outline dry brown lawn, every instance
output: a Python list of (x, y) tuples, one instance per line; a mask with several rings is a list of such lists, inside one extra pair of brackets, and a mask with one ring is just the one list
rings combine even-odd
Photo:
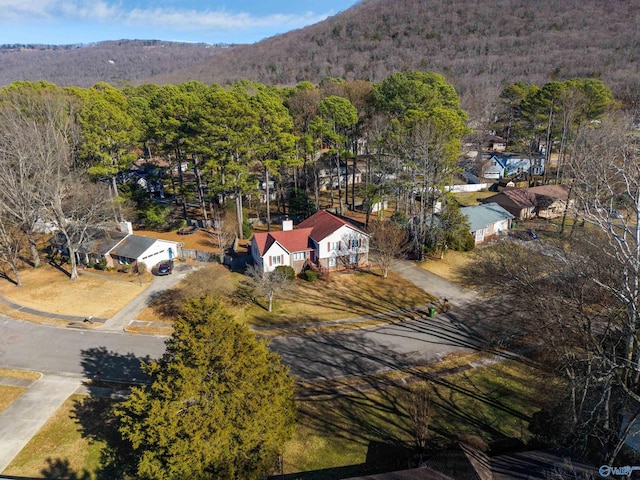
[(448, 250), (442, 260), (438, 257), (430, 258), (420, 264), (420, 266), (424, 269), (440, 276), (450, 281), (458, 283), (463, 283), (461, 273), (462, 268), (469, 264), (474, 256), (474, 252), (460, 252)]
[(9, 377), (23, 379), (33, 380), (37, 380), (41, 378), (41, 374), (38, 372), (23, 370), (0, 368), (0, 377)]
[(0, 385), (0, 413), (2, 412), (27, 389), (23, 387), (19, 387), (4, 385)]
[(231, 272), (219, 265), (211, 265), (190, 275), (175, 288), (158, 297), (150, 307), (141, 312), (137, 320), (171, 323), (178, 313), (181, 303), (187, 298), (204, 294), (221, 296), (237, 319), (252, 325), (278, 325), (312, 323), (378, 314), (425, 304), (433, 300), (430, 295), (393, 273), (385, 280), (374, 271), (334, 274), (315, 282), (308, 282), (298, 279), (293, 282), (288, 290), (275, 298), (273, 312), (266, 312), (267, 302), (265, 298), (252, 298), (250, 292), (242, 288), (248, 277)]
[(21, 272), (22, 286), (18, 287), (7, 281), (0, 281), (0, 295), (20, 305), (51, 313), (108, 318), (114, 315), (126, 304), (146, 289), (150, 275), (145, 274), (142, 286), (138, 282), (137, 274), (118, 274), (112, 273), (113, 277), (97, 278), (93, 276), (83, 275), (76, 281), (71, 281), (64, 273), (49, 265), (45, 265), (37, 269), (26, 269)]
[[(79, 476), (86, 472), (91, 476), (87, 478), (96, 478), (89, 472), (96, 472), (100, 462), (100, 452), (103, 445), (99, 442), (92, 442), (81, 435), (81, 427), (74, 419), (74, 406), (77, 401), (82, 401), (84, 397), (80, 395), (73, 395), (58, 410), (3, 472), (4, 475), (28, 478), (71, 478), (67, 476), (51, 476), (54, 471), (67, 470), (67, 472), (78, 472)], [(52, 470), (51, 464), (66, 467), (58, 470)], [(44, 477), (44, 471), (50, 476)]]
[(161, 232), (142, 230), (136, 230), (135, 233), (137, 235), (163, 239), (177, 242), (181, 242), (184, 244), (184, 248), (204, 251), (217, 252), (217, 243), (214, 238), (203, 230), (199, 230), (193, 234), (185, 235), (179, 235), (177, 231)]

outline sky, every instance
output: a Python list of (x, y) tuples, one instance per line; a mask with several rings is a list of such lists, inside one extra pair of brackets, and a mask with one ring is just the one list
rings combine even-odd
[(347, 9), (358, 2), (354, 0), (239, 0), (232, 1), (203, 0), (0, 0), (0, 44), (49, 44), (54, 45), (90, 43), (108, 40), (131, 39), (153, 39), (157, 40), (210, 43), (253, 43), (268, 37), (313, 24)]

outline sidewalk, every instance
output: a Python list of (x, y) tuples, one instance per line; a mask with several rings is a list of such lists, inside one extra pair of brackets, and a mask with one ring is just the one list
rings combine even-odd
[(70, 396), (81, 386), (81, 378), (77, 377), (49, 375), (43, 375), (41, 379), (34, 381), (30, 387), (5, 410), (0, 415), (0, 472), (4, 471), (11, 462), (31, 439), (66, 400)]

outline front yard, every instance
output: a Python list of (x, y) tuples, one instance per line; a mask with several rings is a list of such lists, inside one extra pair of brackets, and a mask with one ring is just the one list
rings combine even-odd
[[(371, 471), (377, 461), (389, 459), (388, 450), (408, 452), (413, 444), (412, 424), (407, 410), (411, 399), (410, 389), (416, 382), (399, 386), (390, 376), (360, 378), (357, 385), (345, 380), (339, 394), (313, 397), (298, 401), (299, 419), (294, 436), (286, 445), (283, 454), (284, 472), (290, 474), (301, 472), (292, 478), (336, 479), (345, 478), (343, 474), (358, 475)], [(463, 356), (416, 371), (416, 378), (427, 387), (433, 407), (429, 424), (429, 445), (438, 449), (456, 440), (473, 441), (477, 444), (498, 440), (511, 439), (525, 443), (532, 439), (528, 427), (532, 415), (553, 399), (555, 383), (535, 369), (513, 360), (442, 377), (438, 373), (468, 362), (470, 357)], [(70, 398), (2, 474), (30, 478), (76, 478), (63, 476), (74, 472), (94, 479), (100, 464), (100, 451), (105, 444), (100, 438), (101, 424), (112, 401), (76, 395)], [(87, 437), (97, 435), (96, 441), (90, 441)], [(311, 475), (303, 472), (316, 471)]]
[(143, 292), (150, 283), (151, 276), (147, 273), (139, 278), (134, 274), (126, 274), (114, 272), (98, 272), (94, 270), (87, 271), (91, 274), (81, 274), (79, 279), (71, 281), (65, 273), (45, 263), (42, 267), (36, 269), (30, 268), (21, 271), (23, 286), (17, 287), (8, 281), (0, 281), (0, 295), (17, 304), (45, 312), (86, 317), (90, 315), (99, 318), (108, 318), (114, 315), (136, 296)]
[(378, 314), (425, 304), (433, 300), (431, 296), (407, 281), (392, 273), (385, 281), (374, 271), (367, 271), (330, 275), (326, 279), (309, 282), (296, 278), (285, 292), (275, 298), (273, 312), (266, 311), (266, 298), (252, 298), (251, 292), (242, 285), (247, 280), (246, 276), (231, 272), (219, 265), (210, 265), (188, 276), (175, 288), (159, 296), (136, 319), (144, 321), (171, 323), (180, 304), (187, 298), (204, 294), (221, 296), (231, 312), (240, 321), (257, 326), (280, 325), (292, 325), (327, 321)]

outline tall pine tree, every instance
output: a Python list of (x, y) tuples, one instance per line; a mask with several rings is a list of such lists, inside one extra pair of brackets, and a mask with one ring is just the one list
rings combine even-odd
[(254, 334), (228, 314), (217, 299), (201, 298), (188, 301), (175, 325), (175, 332), (167, 344), (167, 351), (160, 361), (147, 363), (144, 368), (153, 380), (149, 386), (133, 389), (130, 397), (116, 408), (116, 414), (121, 420), (120, 430), (124, 438), (131, 442), (136, 456), (137, 479), (244, 479), (265, 478), (273, 469), (284, 442), (292, 436), (295, 419), (293, 380), (277, 354), (270, 352), (266, 342), (255, 338)]

